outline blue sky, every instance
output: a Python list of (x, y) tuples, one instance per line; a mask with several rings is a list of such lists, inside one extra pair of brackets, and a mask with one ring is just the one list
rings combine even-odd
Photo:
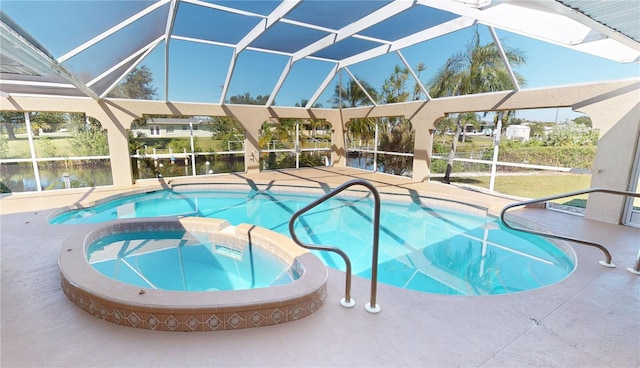
[[(121, 20), (149, 5), (153, 1), (129, 1), (119, 8), (110, 6), (108, 1), (74, 1), (63, 3), (58, 1), (2, 0), (2, 9), (47, 48), (55, 57), (59, 57), (111, 26), (114, 20)], [(528, 63), (515, 70), (527, 80), (524, 89), (636, 77), (640, 76), (640, 64), (622, 64), (496, 29), (497, 34), (506, 47), (524, 51)], [(232, 54), (231, 47), (189, 42), (173, 39), (170, 44), (169, 100), (219, 103)], [(103, 46), (93, 47), (63, 63), (64, 66), (82, 75), (83, 80), (88, 81), (110, 66), (110, 62), (145, 45), (165, 28), (159, 22), (148, 19), (132, 26), (103, 41)], [(248, 92), (253, 96), (270, 95), (288, 60), (286, 56), (245, 50), (239, 55), (226, 98)], [(475, 29), (472, 27), (409, 47), (401, 51), (411, 67), (423, 62), (428, 68), (419, 77), (426, 85), (448, 57), (463, 50)], [(318, 87), (332, 69), (333, 63), (316, 60), (302, 60), (293, 66), (275, 100), (277, 105), (292, 106), (304, 99), (310, 99)], [(349, 66), (349, 70), (358, 78), (379, 89), (394, 70), (394, 65), (402, 65), (401, 59), (393, 52), (365, 62)], [(142, 63), (152, 70), (159, 100), (165, 97), (164, 54), (165, 46), (163, 41)], [(560, 121), (580, 115), (568, 109), (547, 109), (542, 111), (520, 111), (516, 116), (533, 120)], [(316, 102), (330, 108), (334, 88), (338, 80), (336, 76)], [(481, 44), (492, 42), (487, 27), (479, 25)], [(127, 41), (145, 33), (150, 33), (146, 39), (131, 45)], [(155, 20), (167, 19), (160, 9)], [(175, 27), (188, 29), (189, 24), (180, 24)], [(342, 73), (343, 82), (348, 81), (349, 75)], [(412, 80), (407, 87), (412, 88)]]

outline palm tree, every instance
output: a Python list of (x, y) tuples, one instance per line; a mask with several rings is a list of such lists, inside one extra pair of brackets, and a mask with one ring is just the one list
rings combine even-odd
[(275, 148), (275, 142), (280, 141), (285, 147), (290, 144), (294, 140), (296, 120), (294, 119), (280, 119), (279, 123), (265, 122), (261, 128), (261, 134), (259, 138), (259, 147), (265, 149), (269, 149), (270, 143), (273, 142)]
[[(312, 137), (316, 137), (317, 128), (318, 126), (323, 125), (323, 121), (319, 119), (308, 119), (304, 122), (308, 122), (311, 127), (312, 131)], [(300, 103), (295, 103), (295, 107), (304, 107), (309, 103), (309, 99), (301, 99)], [(313, 107), (311, 108), (322, 108), (322, 104), (317, 102), (311, 106)]]
[[(302, 98), (300, 102), (296, 102), (294, 106), (297, 107), (304, 107), (310, 102), (308, 101), (310, 100)], [(311, 108), (322, 108), (322, 104), (318, 102), (317, 102), (311, 106), (313, 107)]]
[[(415, 132), (410, 121), (403, 118), (392, 118), (388, 119), (380, 119), (379, 126), (381, 127), (380, 132), (378, 149), (382, 151), (388, 151), (406, 153), (413, 153), (415, 140)], [(408, 156), (384, 155), (378, 155), (377, 160), (377, 164), (382, 166), (384, 172), (399, 175), (409, 175), (412, 171), (412, 164), (413, 158)]]
[[(477, 28), (475, 33), (464, 51), (458, 53), (450, 57), (431, 81), (430, 95), (434, 97), (454, 96), (508, 90), (514, 87), (497, 47), (494, 43), (481, 45)], [(448, 159), (447, 169), (443, 181), (450, 184), (450, 176), (459, 138), (462, 131), (462, 122), (463, 114), (458, 114), (455, 133)], [(521, 65), (526, 63), (525, 57), (521, 51), (512, 49), (505, 49), (506, 58), (511, 65)], [(524, 78), (516, 74), (519, 84), (524, 86)]]
[(396, 65), (393, 72), (389, 78), (385, 80), (382, 89), (382, 97), (385, 103), (391, 103), (404, 102), (408, 100), (410, 94), (406, 89), (406, 83), (409, 76), (409, 72), (407, 68), (402, 68), (398, 65)]
[[(414, 85), (413, 96), (413, 100), (418, 100), (422, 97), (423, 93), (422, 88), (421, 90), (418, 80)], [(427, 68), (426, 64), (424, 64), (421, 60), (416, 66), (415, 68), (418, 79), (420, 79), (420, 76), (421, 72), (426, 70)]]
[[(335, 87), (334, 94), (330, 102), (334, 103), (332, 107), (341, 108), (355, 107), (371, 103), (368, 97), (356, 82), (350, 79), (345, 88), (338, 84)], [(360, 84), (375, 101), (378, 94), (375, 88), (373, 87), (367, 82), (363, 80), (359, 80)]]
[(364, 140), (365, 146), (369, 146), (369, 141), (374, 137), (375, 133), (375, 129), (376, 119), (372, 118), (366, 118), (364, 119), (354, 119), (349, 122), (347, 130), (350, 136), (353, 141), (358, 140), (358, 145), (361, 146)]
[[(334, 94), (331, 100), (333, 107), (338, 107), (342, 108), (355, 107), (371, 103), (369, 98), (354, 80), (350, 80), (344, 89), (341, 84), (336, 84)], [(350, 122), (348, 127), (348, 131), (354, 140), (357, 136), (360, 141), (364, 139), (367, 145), (369, 141), (373, 136), (375, 128), (375, 119), (367, 118), (369, 119), (356, 119)], [(377, 100), (378, 93), (374, 87), (364, 80), (359, 80), (360, 84), (374, 100)]]
[(442, 139), (441, 144), (444, 145), (446, 136), (449, 132), (453, 132), (456, 128), (456, 119), (453, 117), (448, 115), (438, 122), (437, 127), (434, 134)]
[(459, 117), (461, 126), (462, 126), (462, 131), (461, 142), (465, 143), (466, 139), (466, 126), (472, 126), (476, 129), (478, 129), (480, 125), (480, 121), (478, 115), (474, 112), (467, 112), (461, 114), (460, 113), (461, 117)]
[[(396, 65), (393, 72), (389, 78), (385, 80), (382, 89), (382, 101), (386, 103), (407, 102), (411, 96), (411, 100), (418, 100), (423, 97), (423, 92), (417, 79), (415, 82), (411, 93), (406, 86), (406, 84), (409, 79), (409, 69), (400, 67), (399, 65)], [(415, 67), (416, 75), (419, 79), (421, 73), (428, 68), (423, 62), (419, 62)]]

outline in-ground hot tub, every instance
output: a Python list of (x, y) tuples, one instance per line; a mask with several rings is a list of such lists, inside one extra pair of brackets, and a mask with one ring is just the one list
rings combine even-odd
[[(169, 331), (209, 331), (273, 325), (300, 319), (314, 312), (323, 304), (326, 297), (327, 270), (324, 264), (314, 255), (298, 246), (286, 236), (255, 226), (244, 224), (233, 227), (225, 220), (197, 218), (176, 219), (121, 220), (82, 231), (77, 231), (65, 241), (59, 256), (59, 264), (64, 292), (72, 302), (96, 317), (121, 325), (139, 328)], [(223, 269), (206, 275), (198, 275), (199, 270), (213, 267), (212, 262)], [(173, 252), (178, 258), (168, 263), (157, 263)], [(221, 276), (225, 270), (236, 269), (227, 277)], [(259, 262), (276, 259), (263, 267)], [(194, 249), (196, 258), (187, 256)], [(200, 263), (189, 269), (189, 263)], [(172, 249), (177, 240), (179, 245)]]

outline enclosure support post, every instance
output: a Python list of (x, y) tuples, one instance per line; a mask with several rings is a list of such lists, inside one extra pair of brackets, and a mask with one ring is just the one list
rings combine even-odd
[(499, 147), (501, 134), (503, 114), (501, 110), (498, 114), (497, 125), (494, 132), (494, 146), (492, 162), (490, 182), (489, 189), (490, 193), (494, 191), (495, 180), (496, 174), (497, 164), (499, 152)]
[(25, 112), (24, 114), (25, 120), (28, 139), (30, 149), (33, 168), (35, 179), (37, 190), (39, 193), (42, 189), (39, 172), (38, 163), (36, 158), (36, 154), (34, 145), (33, 136), (29, 113)]

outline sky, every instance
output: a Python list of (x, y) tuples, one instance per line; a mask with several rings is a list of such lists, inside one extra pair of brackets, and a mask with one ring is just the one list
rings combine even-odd
[[(56, 59), (113, 25), (113, 20), (123, 19), (153, 3), (152, 1), (128, 1), (125, 8), (109, 6), (110, 1), (61, 1), (2, 0), (2, 10), (45, 46)], [(640, 73), (640, 64), (623, 64), (529, 38), (505, 31), (496, 29), (497, 34), (505, 48), (518, 49), (524, 52), (527, 64), (514, 69), (527, 80), (522, 89), (556, 86), (638, 77)], [(207, 102), (219, 103), (232, 56), (232, 48), (223, 46), (172, 39), (169, 45), (169, 99), (173, 101)], [(154, 36), (144, 37), (138, 42), (128, 42), (141, 34), (163, 32), (162, 19), (166, 19), (166, 10), (159, 9), (146, 18), (135, 23), (88, 50), (63, 62), (64, 66), (77, 73), (87, 82), (112, 65), (115, 59), (144, 47)], [(245, 50), (239, 54), (226, 97), (248, 93), (253, 97), (271, 94), (288, 61), (288, 56)], [(422, 61), (428, 68), (420, 74), (420, 80), (426, 85), (449, 57), (464, 50), (476, 27), (471, 27), (403, 49), (401, 53), (412, 67)], [(309, 100), (334, 68), (334, 63), (317, 60), (301, 60), (293, 65), (275, 99), (275, 105), (292, 106), (304, 100)], [(396, 65), (404, 66), (399, 56), (391, 53), (348, 67), (349, 71), (359, 79), (379, 89), (392, 73)], [(158, 99), (165, 99), (165, 45), (162, 41), (141, 63), (152, 71)], [(560, 122), (582, 115), (565, 108), (539, 110), (521, 110), (515, 115), (521, 118), (540, 121)], [(324, 107), (332, 107), (331, 98), (340, 77), (336, 76), (316, 101)], [(478, 28), (482, 45), (493, 41), (487, 28), (481, 24)], [(176, 22), (176, 29), (190, 32), (192, 24)], [(210, 25), (219, 32), (225, 32), (224, 25)], [(341, 76), (344, 84), (351, 78), (344, 71)], [(234, 24), (238, 21), (233, 18), (228, 21)], [(413, 80), (407, 86), (412, 89)]]

